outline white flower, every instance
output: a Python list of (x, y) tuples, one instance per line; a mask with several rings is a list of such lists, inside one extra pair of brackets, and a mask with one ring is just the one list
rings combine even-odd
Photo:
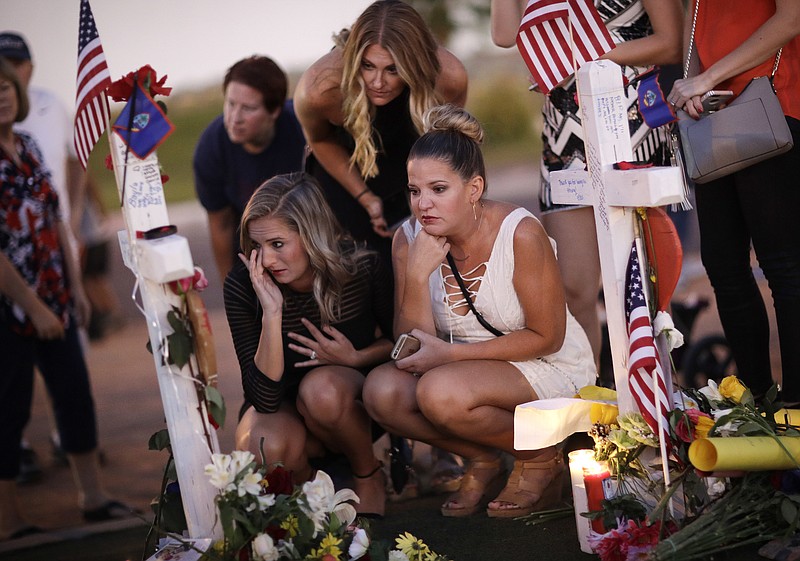
[(338, 519), (345, 525), (349, 525), (355, 520), (356, 514), (355, 508), (346, 501), (360, 502), (357, 496), (351, 489), (343, 489), (336, 492), (331, 477), (319, 469), (314, 480), (303, 484), (302, 491), (305, 496), (305, 500), (301, 507), (304, 511), (314, 522), (316, 531), (322, 531), (323, 523), (331, 512), (335, 513)]
[(725, 481), (726, 480), (722, 478), (710, 477), (705, 480), (709, 496), (712, 500), (717, 498), (723, 494), (727, 489)]
[(368, 535), (364, 529), (359, 527), (355, 530), (351, 544), (348, 550), (348, 554), (350, 557), (350, 561), (358, 559), (366, 553), (369, 547), (370, 541)]
[(234, 477), (254, 461), (255, 457), (251, 452), (236, 450), (231, 453), (231, 464), (230, 468), (231, 472)]
[(274, 494), (269, 494), (265, 495), (258, 495), (257, 500), (259, 506), (259, 510), (263, 512), (274, 505), (276, 501)]
[[(723, 425), (717, 426), (715, 430), (716, 434), (719, 436), (725, 437), (735, 435), (738, 429), (742, 425), (742, 421), (729, 421)], [(716, 410), (712, 412), (715, 421), (719, 420), (733, 411), (733, 409), (729, 408), (727, 409)]]
[(252, 541), (253, 559), (256, 561), (278, 561), (280, 553), (273, 540), (269, 535), (261, 533), (257, 535)]
[(681, 391), (675, 391), (673, 395), (673, 403), (675, 407), (682, 410), (695, 409), (701, 409), (697, 401), (686, 393)]
[(684, 343), (684, 336), (679, 330), (675, 328), (672, 318), (666, 311), (659, 311), (654, 319), (653, 326), (654, 335), (658, 336), (658, 335), (665, 331), (669, 350), (671, 351), (676, 348), (681, 347)]
[(225, 491), (232, 490), (233, 482), (235, 475), (231, 473), (231, 458), (229, 455), (216, 453), (212, 455), (212, 463), (206, 465), (204, 470), (206, 475), (209, 476), (211, 485), (220, 490)]
[(249, 471), (240, 481), (238, 485), (238, 495), (241, 497), (247, 494), (257, 496), (261, 493), (261, 487), (260, 483), (262, 478), (260, 474)]
[(388, 561), (409, 561), (409, 558), (401, 551), (395, 550), (389, 551)]
[(701, 393), (709, 399), (709, 401), (715, 402), (719, 402), (725, 400), (719, 391), (717, 383), (713, 380), (709, 380), (707, 386), (699, 390), (700, 394)]

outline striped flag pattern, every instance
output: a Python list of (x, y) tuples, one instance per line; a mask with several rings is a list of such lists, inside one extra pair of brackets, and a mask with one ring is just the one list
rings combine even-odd
[[(669, 443), (669, 427), (668, 414), (671, 407), (667, 396), (671, 394), (667, 388), (655, 343), (649, 310), (645, 299), (643, 282), (636, 244), (634, 240), (626, 271), (625, 308), (629, 339), (628, 378), (630, 391), (644, 419), (662, 442)], [(657, 427), (661, 416), (662, 431)]]
[(584, 63), (596, 59), (615, 47), (611, 36), (590, 0), (529, 0), (520, 25), (516, 42), (521, 55), (539, 88), (545, 94), (575, 72)]
[(109, 106), (105, 91), (111, 83), (111, 79), (95, 22), (88, 0), (81, 0), (78, 40), (78, 63), (76, 84), (77, 88), (76, 99), (76, 112), (74, 126), (74, 142), (80, 164), (86, 169), (89, 156), (95, 145), (106, 129), (109, 119)]

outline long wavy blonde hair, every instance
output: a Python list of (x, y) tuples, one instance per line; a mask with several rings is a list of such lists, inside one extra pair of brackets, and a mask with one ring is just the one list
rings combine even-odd
[(249, 235), (249, 224), (254, 220), (268, 216), (282, 220), (290, 228), (299, 234), (313, 271), (313, 294), (319, 308), (323, 323), (334, 323), (340, 316), (340, 306), (345, 286), (357, 274), (360, 260), (370, 252), (346, 236), (329, 207), (316, 180), (305, 171), (275, 176), (261, 185), (251, 197), (242, 215), (240, 233), (240, 243), (245, 255), (249, 255), (255, 247)]
[(373, 45), (378, 45), (387, 50), (393, 58), (399, 76), (410, 89), (409, 110), (414, 126), (419, 134), (423, 133), (423, 115), (427, 109), (442, 102), (434, 89), (441, 67), (437, 54), (437, 43), (421, 16), (410, 6), (399, 0), (378, 0), (369, 6), (359, 17), (349, 31), (343, 31), (336, 40), (343, 49), (343, 70), (341, 86), (343, 97), (344, 127), (354, 139), (355, 147), (349, 163), (358, 167), (363, 178), (376, 177), (379, 172), (376, 162), (378, 149), (373, 138), (372, 120), (375, 110), (367, 97), (361, 73), (361, 66), (366, 49)]

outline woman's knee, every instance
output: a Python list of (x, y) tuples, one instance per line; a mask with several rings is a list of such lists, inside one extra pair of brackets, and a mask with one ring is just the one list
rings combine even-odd
[(423, 415), (431, 422), (440, 427), (446, 427), (458, 420), (463, 418), (469, 408), (466, 402), (466, 393), (451, 373), (438, 369), (434, 369), (421, 378), (416, 389), (416, 400)]
[(362, 392), (362, 399), (369, 415), (374, 419), (379, 422), (397, 408), (397, 399), (400, 391), (399, 384), (399, 373), (392, 363), (387, 363), (377, 367), (370, 372), (366, 378)]
[(235, 434), (236, 449), (251, 451), (259, 463), (263, 460), (265, 464), (282, 463), (291, 469), (302, 456), (305, 442), (305, 432), (297, 428), (301, 425), (294, 423), (262, 423), (258, 417), (262, 415), (251, 409), (245, 415), (237, 427)]
[(347, 378), (331, 369), (324, 368), (316, 370), (305, 377), (299, 388), (298, 399), (298, 408), (305, 417), (311, 416), (318, 422), (328, 424), (335, 424), (340, 417), (353, 407), (360, 392), (361, 381), (356, 382), (351, 378)]

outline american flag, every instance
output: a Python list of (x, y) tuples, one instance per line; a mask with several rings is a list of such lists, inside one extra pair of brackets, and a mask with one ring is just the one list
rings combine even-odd
[(82, 0), (80, 10), (78, 49), (76, 112), (74, 126), (74, 142), (80, 163), (86, 169), (89, 156), (95, 145), (106, 129), (109, 119), (109, 104), (104, 90), (112, 83), (97, 29), (88, 0)]
[(615, 46), (612, 38), (601, 19), (591, 0), (529, 0), (521, 22), (516, 41), (519, 50), (536, 83), (545, 94), (576, 71), (583, 63), (597, 59)]
[[(669, 428), (668, 413), (670, 409), (666, 384), (655, 343), (649, 310), (645, 299), (643, 281), (636, 244), (634, 240), (626, 271), (625, 308), (629, 339), (628, 378), (630, 391), (644, 419), (662, 442), (669, 443)], [(661, 416), (662, 430), (657, 429)]]

